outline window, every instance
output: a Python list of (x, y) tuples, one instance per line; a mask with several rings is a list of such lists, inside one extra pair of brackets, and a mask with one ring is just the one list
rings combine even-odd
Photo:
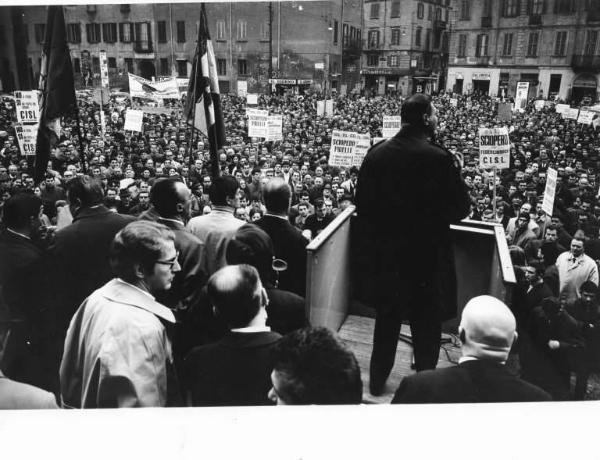
[(399, 59), (398, 55), (391, 55), (389, 56), (388, 57), (388, 67), (398, 67), (399, 65)]
[(528, 3), (528, 14), (533, 15), (540, 15), (544, 14), (545, 7), (544, 2), (544, 0), (529, 0)]
[(427, 19), (430, 21), (432, 20), (433, 16), (433, 9), (431, 5), (429, 5), (428, 8), (428, 15)]
[(246, 40), (246, 36), (247, 24), (246, 20), (238, 20), (237, 23), (236, 34), (237, 40)]
[(512, 54), (513, 34), (511, 33), (506, 33), (505, 35), (504, 33), (504, 38), (502, 51), (502, 55), (505, 56), (511, 56)]
[(126, 13), (130, 13), (131, 9), (131, 8), (130, 4), (121, 4), (120, 7), (120, 12), (126, 14)]
[(333, 34), (333, 44), (336, 45), (338, 44), (338, 31), (339, 25), (337, 20), (334, 21)]
[(368, 47), (371, 48), (377, 48), (379, 45), (379, 30), (370, 30), (368, 33)]
[(23, 24), (22, 29), (22, 36), (25, 43), (26, 44), (30, 43), (29, 42), (29, 39), (28, 28), (27, 24)]
[(436, 29), (434, 32), (433, 36), (434, 38), (434, 43), (433, 45), (434, 49), (438, 49), (440, 48), (442, 32), (440, 29)]
[(225, 76), (227, 73), (227, 63), (226, 59), (217, 59), (217, 74), (220, 76)]
[(348, 46), (349, 44), (350, 37), (349, 36), (349, 28), (348, 24), (343, 24), (342, 32), (343, 42), (343, 46)]
[[(120, 41), (123, 43), (131, 43), (133, 39), (133, 23), (132, 23), (126, 22), (128, 23), (120, 23), (119, 25), (119, 29)], [(160, 35), (160, 26), (159, 28), (159, 37)]]
[(558, 31), (556, 34), (554, 48), (554, 55), (557, 56), (565, 56), (566, 52), (567, 31)]
[(431, 29), (427, 29), (425, 37), (425, 50), (428, 51), (431, 49)]
[(95, 74), (99, 74), (100, 72), (100, 62), (99, 57), (93, 57), (92, 60), (92, 72)]
[(595, 55), (596, 51), (596, 46), (598, 35), (598, 31), (588, 30), (585, 43), (584, 52), (585, 55), (591, 56)]
[(177, 60), (177, 69), (178, 77), (182, 78), (186, 78), (188, 76), (187, 73), (187, 61), (185, 60)]
[(164, 75), (162, 76), (168, 75), (170, 74), (168, 62), (168, 59), (166, 58), (160, 58), (160, 75)]
[(515, 17), (519, 15), (520, 0), (503, 0), (503, 4), (502, 15), (504, 17)]
[(398, 28), (394, 28), (393, 30), (392, 28), (391, 39), (391, 45), (399, 45), (400, 43), (401, 30)]
[(167, 32), (166, 21), (158, 21), (157, 24), (158, 42), (161, 43), (166, 43), (167, 41)]
[(35, 42), (39, 44), (43, 43), (45, 36), (45, 24), (35, 24), (34, 27)]
[(117, 40), (117, 28), (116, 23), (103, 23), (102, 26), (103, 37), (103, 41), (106, 43), (115, 43)]
[(470, 0), (461, 0), (460, 19), (461, 20), (470, 20)]
[(424, 15), (424, 6), (422, 3), (418, 3), (417, 10), (417, 16), (419, 19), (423, 19)]
[(574, 0), (555, 0), (555, 11), (553, 12), (560, 14), (570, 14), (575, 12), (574, 4)]
[(379, 58), (377, 54), (368, 54), (367, 57), (367, 66), (378, 66), (378, 62)]
[(400, 5), (401, 7), (400, 1), (393, 1), (391, 5), (391, 17), (393, 18), (400, 17)]
[(479, 34), (478, 36), (477, 34), (476, 52), (476, 56), (479, 57), (484, 57), (488, 56), (488, 35), (486, 34)]
[(421, 40), (422, 33), (422, 29), (421, 27), (417, 27), (416, 31), (415, 40), (415, 46), (420, 47), (422, 39)]
[(125, 67), (127, 72), (130, 73), (134, 73), (134, 71), (133, 58), (124, 58)]
[(186, 42), (185, 31), (185, 21), (177, 21), (176, 24), (176, 33), (177, 33), (176, 37), (177, 43), (184, 43)]
[(539, 33), (537, 32), (531, 32), (529, 35), (528, 45), (527, 50), (527, 56), (530, 57), (537, 57), (538, 51), (538, 47)]
[(116, 59), (115, 57), (108, 57), (108, 68), (111, 69), (116, 69), (117, 66)]
[(482, 13), (482, 17), (491, 17), (492, 7), (492, 0), (484, 0)]
[(379, 18), (379, 3), (372, 3), (370, 7), (370, 19), (375, 19)]
[(441, 8), (436, 8), (435, 13), (435, 20), (440, 21), (442, 20), (442, 12)]
[(151, 40), (150, 23), (142, 22), (138, 22), (134, 24), (135, 40), (135, 46), (137, 50), (142, 51), (150, 51), (152, 47)]
[(81, 43), (81, 28), (79, 23), (71, 23), (67, 25), (67, 41), (70, 43)]
[(241, 75), (248, 75), (248, 71), (247, 60), (243, 59), (238, 59), (238, 74)]
[(86, 24), (86, 31), (87, 39), (88, 43), (92, 44), (99, 43), (101, 38), (100, 25), (101, 24), (91, 23), (90, 24)]
[(226, 28), (225, 21), (223, 20), (218, 20), (216, 26), (216, 39), (219, 40), (226, 40)]
[(467, 34), (462, 34), (458, 36), (458, 48), (457, 57), (466, 57), (467, 38)]
[(81, 62), (80, 58), (74, 58), (73, 61), (73, 67), (74, 73), (78, 74), (81, 73)]

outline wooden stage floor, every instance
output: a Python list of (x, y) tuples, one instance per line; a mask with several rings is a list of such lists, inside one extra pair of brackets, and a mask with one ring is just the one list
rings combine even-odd
[[(400, 340), (398, 344), (394, 368), (387, 382), (384, 394), (378, 397), (372, 396), (369, 392), (369, 364), (372, 348), (372, 341), (374, 325), (374, 319), (366, 317), (349, 315), (339, 332), (341, 338), (354, 353), (360, 365), (363, 384), (363, 403), (386, 404), (390, 402), (403, 377), (415, 372), (411, 370), (412, 356), (412, 346)], [(440, 352), (438, 367), (446, 367), (454, 365), (450, 360), (456, 362), (460, 356), (460, 348), (450, 343), (442, 344)], [(402, 325), (402, 333), (410, 336), (410, 328), (406, 325)], [(454, 343), (458, 343), (457, 337)]]

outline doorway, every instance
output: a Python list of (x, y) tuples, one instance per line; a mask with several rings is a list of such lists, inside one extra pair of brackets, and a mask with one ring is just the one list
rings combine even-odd
[(141, 77), (149, 80), (156, 76), (155, 66), (152, 60), (146, 59), (144, 59), (139, 61), (139, 65), (140, 75)]

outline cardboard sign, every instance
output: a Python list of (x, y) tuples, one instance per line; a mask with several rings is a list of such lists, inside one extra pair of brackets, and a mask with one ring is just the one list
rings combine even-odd
[(108, 71), (107, 56), (106, 51), (100, 51), (99, 56), (100, 54), (101, 86), (104, 87), (108, 88), (109, 86), (109, 76)]
[(388, 116), (384, 115), (383, 120), (382, 133), (382, 137), (387, 138), (391, 138), (397, 134), (401, 127), (401, 116)]
[(547, 215), (552, 216), (553, 210), (556, 187), (557, 177), (557, 170), (549, 167), (547, 170), (546, 184), (544, 193), (543, 198), (542, 209)]
[(245, 98), (247, 95), (247, 81), (238, 81), (237, 88), (237, 93), (238, 97), (241, 97)]
[(264, 110), (255, 110), (249, 114), (248, 125), (248, 137), (267, 138), (268, 134), (268, 111)]
[(566, 104), (556, 104), (555, 109), (556, 113), (563, 114), (568, 110), (570, 109), (570, 105)]
[(332, 134), (331, 147), (329, 161), (329, 165), (343, 167), (360, 166), (370, 146), (370, 136), (367, 134), (360, 134), (352, 132), (337, 130), (333, 130)]
[(267, 130), (267, 140), (272, 141), (283, 140), (283, 124), (282, 115), (269, 115), (267, 122), (268, 129)]
[(18, 123), (38, 123), (40, 114), (38, 99), (38, 91), (15, 91), (14, 94), (17, 119)]
[(528, 94), (529, 88), (529, 82), (518, 82), (516, 91), (515, 100), (515, 110), (524, 111), (527, 105)]
[(165, 79), (162, 81), (154, 81), (148, 80), (130, 73), (129, 74), (129, 92), (131, 97), (138, 97), (156, 100), (171, 99), (179, 99), (180, 97), (179, 88), (177, 79), (173, 77)]
[(499, 121), (501, 121), (510, 122), (512, 118), (512, 104), (508, 102), (503, 102), (505, 103), (499, 103), (498, 106), (498, 117)]
[(249, 94), (246, 95), (247, 104), (250, 105), (258, 105), (258, 94), (247, 93)]
[(143, 110), (138, 110), (128, 109), (125, 116), (124, 131), (132, 131), (143, 132)]
[(334, 101), (332, 100), (326, 100), (325, 103), (325, 116), (332, 117), (334, 113)]
[(508, 127), (502, 127), (500, 128), (479, 128), (479, 136), (480, 168), (489, 169), (495, 168), (498, 169), (505, 169), (509, 168), (510, 162), (510, 143)]
[(590, 125), (593, 121), (593, 117), (597, 114), (596, 113), (591, 111), (581, 109), (577, 119), (578, 124), (579, 123)]
[(324, 100), (322, 101), (317, 101), (317, 116), (321, 116), (321, 117), (325, 115), (325, 102)]
[(34, 156), (36, 153), (36, 145), (38, 129), (38, 124), (16, 124), (15, 129), (16, 135), (20, 149), (22, 154), (26, 156)]
[(566, 109), (562, 116), (566, 119), (571, 119), (576, 120), (578, 119), (579, 109), (577, 108), (569, 108), (567, 111)]

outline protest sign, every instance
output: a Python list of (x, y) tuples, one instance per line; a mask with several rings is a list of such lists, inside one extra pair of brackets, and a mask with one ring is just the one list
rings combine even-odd
[(566, 104), (556, 104), (555, 109), (556, 113), (563, 114), (566, 110), (570, 109), (570, 105)]
[(570, 119), (577, 120), (579, 112), (579, 109), (577, 108), (570, 108), (566, 110), (565, 111), (562, 116), (566, 119)]
[(100, 113), (100, 118), (101, 130), (102, 134), (105, 134), (106, 130), (106, 125), (105, 114), (103, 110), (101, 108)]
[(264, 110), (255, 110), (249, 114), (248, 127), (248, 137), (267, 138), (268, 134), (268, 111)]
[(324, 116), (325, 114), (325, 101), (317, 101), (317, 116)]
[(480, 167), (486, 169), (496, 168), (497, 169), (504, 169), (509, 168), (510, 162), (510, 142), (508, 128), (503, 127), (499, 128), (479, 128), (479, 137)]
[(549, 167), (547, 170), (546, 184), (544, 194), (543, 196), (542, 209), (547, 215), (552, 216), (554, 204), (555, 193), (556, 189), (557, 175), (557, 170)]
[(109, 78), (108, 69), (107, 56), (106, 51), (100, 51), (99, 56), (100, 54), (100, 59), (101, 81), (101, 86), (104, 87), (108, 88), (109, 86)]
[(248, 106), (249, 105), (258, 105), (258, 94), (255, 94), (249, 93), (246, 96)]
[(34, 156), (36, 153), (36, 145), (38, 129), (38, 124), (16, 124), (15, 129), (16, 135), (20, 149), (23, 155), (28, 156)]
[(334, 105), (333, 100), (326, 100), (325, 103), (325, 116), (330, 117), (332, 117), (334, 113)]
[(39, 123), (39, 116), (38, 91), (15, 91), (14, 94), (17, 119), (18, 123)]
[(332, 134), (331, 147), (329, 161), (329, 166), (349, 167), (360, 164), (370, 145), (370, 136), (367, 134), (360, 134), (352, 132), (337, 130), (333, 130)]
[(579, 114), (577, 120), (578, 123), (587, 124), (592, 124), (593, 118), (596, 114), (597, 113), (590, 111), (581, 109)]
[(267, 123), (268, 128), (267, 139), (269, 141), (283, 140), (283, 135), (282, 130), (283, 124), (282, 115), (269, 115)]
[(457, 107), (458, 103), (458, 100), (454, 98), (451, 98), (450, 101), (450, 105), (453, 107)]
[(390, 138), (397, 134), (401, 127), (401, 116), (389, 116), (383, 115), (382, 137), (386, 138)]
[(243, 97), (244, 99), (247, 95), (247, 82), (245, 81), (238, 81), (237, 88), (237, 93), (238, 97)]
[(124, 127), (124, 131), (135, 131), (142, 132), (143, 120), (143, 110), (138, 110), (128, 109), (126, 113)]
[(179, 99), (180, 97), (179, 89), (177, 80), (175, 77), (167, 78), (161, 81), (151, 81), (130, 73), (129, 74), (129, 92), (131, 97), (147, 98), (156, 100), (171, 99)]
[(509, 102), (498, 103), (498, 120), (501, 121), (510, 122), (512, 118), (512, 104)]
[(516, 91), (515, 100), (515, 110), (524, 111), (527, 105), (528, 94), (529, 86), (529, 82), (518, 82)]
[(541, 111), (544, 107), (545, 105), (545, 101), (543, 100), (536, 100), (534, 103), (536, 111)]

